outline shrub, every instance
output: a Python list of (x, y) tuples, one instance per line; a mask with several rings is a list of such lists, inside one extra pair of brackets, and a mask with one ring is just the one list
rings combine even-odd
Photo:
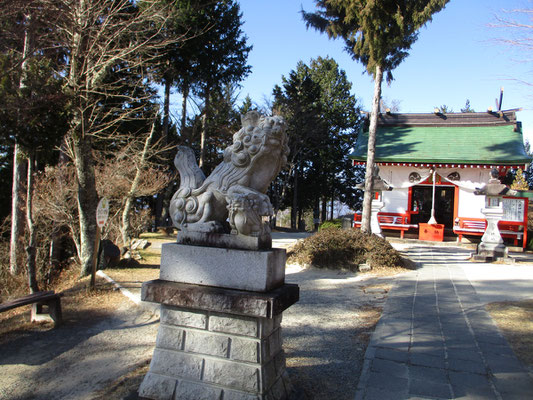
[(327, 221), (326, 221), (321, 224), (318, 229), (319, 231), (324, 229), (333, 228), (338, 228), (338, 229), (342, 228), (342, 220), (340, 219), (335, 219)]
[(315, 234), (297, 243), (289, 255), (289, 262), (311, 265), (318, 268), (347, 269), (357, 271), (359, 264), (368, 263), (373, 269), (403, 267), (404, 263), (400, 255), (385, 239), (372, 235), (363, 234), (360, 230), (342, 230), (332, 227), (322, 229)]

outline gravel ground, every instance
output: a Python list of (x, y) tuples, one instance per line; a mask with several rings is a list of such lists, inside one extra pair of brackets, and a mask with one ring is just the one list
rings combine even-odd
[[(65, 314), (66, 323), (57, 329), (26, 331), (0, 338), (0, 400), (42, 399), (46, 400), (61, 399), (135, 399), (139, 383), (147, 368), (142, 368), (152, 356), (158, 325), (157, 316), (119, 295), (114, 312), (90, 317), (74, 319)], [(353, 399), (368, 340), (378, 320), (390, 286), (394, 278), (315, 269), (304, 269), (294, 266), (288, 266), (286, 282), (300, 284), (300, 301), (288, 309), (284, 314), (282, 325), (288, 371), (296, 391), (295, 399)], [(276, 246), (286, 247), (301, 237), (287, 238), (281, 235)], [(126, 284), (133, 292), (143, 278), (128, 277)]]
[(69, 321), (67, 316), (65, 324), (56, 329), (31, 331), (2, 338), (0, 346), (0, 400), (44, 399), (72, 399), (81, 400), (94, 398), (93, 393), (150, 359), (152, 354), (158, 325), (158, 321), (151, 313), (143, 312), (127, 300), (120, 299), (115, 312), (104, 318), (98, 318), (94, 321)]
[[(135, 399), (139, 380), (133, 380), (132, 387), (122, 390), (121, 395), (110, 394), (123, 376), (143, 365), (151, 358), (158, 325), (157, 318), (124, 298), (112, 315), (94, 320), (71, 321), (56, 329), (28, 332), (4, 338), (0, 341), (0, 400), (44, 399)], [(380, 313), (380, 307), (384, 302), (391, 278), (377, 278), (367, 275), (357, 276), (353, 273), (312, 269), (304, 270), (294, 267), (287, 270), (287, 282), (300, 284), (301, 300), (284, 313), (283, 332), (288, 369), (299, 399), (344, 399), (353, 398), (367, 342)]]

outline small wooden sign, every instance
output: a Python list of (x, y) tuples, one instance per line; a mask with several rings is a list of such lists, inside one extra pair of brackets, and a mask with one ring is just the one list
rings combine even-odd
[(97, 224), (101, 230), (106, 223), (109, 215), (109, 201), (104, 196), (99, 202), (97, 208), (96, 216)]

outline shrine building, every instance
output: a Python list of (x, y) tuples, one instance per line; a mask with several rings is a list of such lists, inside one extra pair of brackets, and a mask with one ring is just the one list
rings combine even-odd
[[(417, 233), (420, 224), (425, 224), (431, 219), (432, 208), (437, 223), (444, 225), (445, 236), (456, 235), (459, 241), (465, 236), (482, 236), (486, 222), (481, 210), (485, 205), (485, 196), (474, 195), (474, 190), (481, 187), (489, 181), (491, 169), (496, 168), (503, 178), (511, 168), (526, 170), (531, 160), (524, 147), (521, 125), (516, 119), (515, 110), (497, 112), (471, 113), (396, 114), (387, 112), (379, 115), (375, 159), (381, 178), (393, 187), (392, 191), (383, 192), (381, 201), (385, 204), (377, 216), (382, 229), (400, 229), (402, 238), (404, 232)], [(527, 219), (528, 197), (503, 197), (504, 218), (498, 223), (502, 236), (516, 245), (525, 246), (527, 239)], [(350, 155), (355, 165), (365, 165), (367, 154), (368, 132), (363, 132), (359, 136), (354, 152)]]

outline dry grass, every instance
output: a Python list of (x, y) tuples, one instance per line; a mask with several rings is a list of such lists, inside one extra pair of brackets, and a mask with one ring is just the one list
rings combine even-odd
[(407, 272), (409, 270), (416, 270), (417, 268), (416, 263), (404, 256), (401, 256), (402, 262), (402, 266), (374, 267), (369, 271), (365, 272), (357, 272), (363, 274), (370, 274), (381, 277), (394, 276), (403, 273)]
[(163, 231), (159, 231), (152, 233), (144, 233), (140, 235), (140, 239), (146, 239), (151, 245), (143, 250), (140, 249), (138, 250), (142, 258), (139, 263), (143, 265), (159, 266), (160, 262), (161, 249), (160, 245), (164, 243), (176, 242), (176, 233), (168, 235)]
[(168, 234), (165, 231), (161, 230), (157, 232), (146, 232), (139, 235), (141, 239), (145, 239), (151, 242), (155, 242), (159, 241), (162, 242), (175, 241), (176, 239), (176, 233)]
[(533, 299), (522, 301), (515, 301), (497, 302), (488, 304), (487, 308), (491, 316), (502, 332), (513, 349), (518, 358), (531, 369), (533, 369)]
[(373, 270), (392, 269), (396, 270), (404, 269), (403, 260), (399, 252), (392, 247), (385, 239), (372, 235), (367, 235), (358, 230), (341, 230), (337, 228), (326, 228), (298, 242), (288, 254), (288, 262), (303, 265), (311, 265), (317, 268), (337, 269), (355, 271), (359, 269), (360, 264), (369, 264)]
[(159, 277), (159, 269), (153, 268), (144, 268), (141, 266), (140, 268), (130, 269), (106, 269), (105, 273), (115, 281), (120, 283), (120, 285), (127, 288), (136, 287), (140, 288), (143, 282), (160, 278)]
[[(82, 324), (105, 318), (112, 314), (119, 304), (124, 303), (125, 299), (113, 286), (102, 279), (96, 278), (96, 289), (92, 291), (88, 289), (90, 277), (80, 279), (76, 267), (62, 272), (53, 289), (57, 292), (63, 292), (61, 303), (64, 324)], [(0, 314), (0, 340), (7, 340), (13, 335), (17, 335), (32, 331), (40, 331), (53, 329), (53, 324), (49, 322), (37, 323), (30, 323), (31, 304), (11, 310)]]
[(146, 249), (142, 250), (138, 250), (142, 258), (139, 262), (140, 264), (144, 265), (159, 266), (160, 262), (161, 253), (159, 249), (153, 249), (149, 247)]

